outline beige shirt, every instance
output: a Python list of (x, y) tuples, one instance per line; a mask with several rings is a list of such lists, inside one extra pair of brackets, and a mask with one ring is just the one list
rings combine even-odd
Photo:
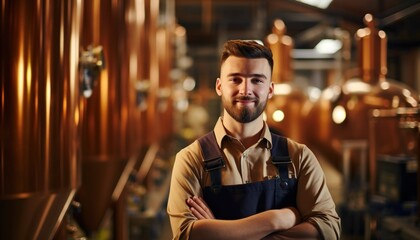
[[(324, 174), (314, 154), (304, 145), (288, 139), (289, 154), (293, 163), (289, 167), (289, 175), (297, 178), (298, 183), (297, 192), (297, 207), (303, 220), (313, 224), (318, 229), (325, 239), (338, 239), (340, 235), (340, 219), (336, 212), (334, 203), (327, 187)], [(197, 220), (191, 213), (186, 203), (186, 199), (193, 196), (202, 196), (202, 188), (211, 185), (210, 174), (204, 170), (202, 153), (197, 140), (179, 152), (176, 157), (173, 169), (167, 209), (170, 219), (174, 239), (189, 239), (192, 223)], [(278, 175), (277, 169), (271, 162), (271, 135), (266, 124), (259, 142), (247, 149), (236, 139), (227, 134), (220, 117), (214, 129), (217, 142), (224, 154), (226, 165), (221, 172), (223, 185), (232, 185), (260, 181)]]

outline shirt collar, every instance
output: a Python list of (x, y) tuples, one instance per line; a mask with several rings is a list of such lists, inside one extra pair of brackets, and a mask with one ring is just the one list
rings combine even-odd
[[(229, 137), (223, 124), (222, 117), (219, 117), (218, 122), (217, 120), (216, 124), (214, 128), (214, 131), (216, 138), (218, 146), (221, 148), (223, 140), (228, 137)], [(264, 122), (264, 128), (261, 137), (259, 141), (260, 142), (264, 141), (266, 143), (266, 147), (269, 149), (273, 148), (272, 147), (272, 140), (271, 133), (268, 126), (266, 122)]]

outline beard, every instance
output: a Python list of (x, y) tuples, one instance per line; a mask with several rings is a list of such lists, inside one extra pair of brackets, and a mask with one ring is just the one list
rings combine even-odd
[[(259, 117), (263, 112), (266, 106), (268, 98), (264, 101), (260, 101), (258, 98), (245, 96), (246, 97), (238, 97), (233, 99), (233, 101), (230, 101), (222, 97), (222, 103), (228, 114), (237, 121), (241, 123), (248, 123), (253, 121)], [(236, 102), (240, 100), (250, 100), (254, 101), (256, 105), (255, 107), (243, 106), (239, 106), (239, 107), (235, 105), (235, 101)]]

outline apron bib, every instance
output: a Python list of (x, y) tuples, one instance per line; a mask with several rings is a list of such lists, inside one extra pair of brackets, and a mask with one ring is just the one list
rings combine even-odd
[(278, 209), (286, 207), (296, 207), (296, 179), (289, 179), (283, 180), (279, 178), (275, 178), (273, 179), (251, 183), (238, 185), (222, 186), (216, 187), (210, 186), (203, 188), (203, 198), (213, 213), (216, 219), (221, 219), (230, 220), (243, 218), (261, 212), (272, 209)]
[(286, 207), (296, 207), (297, 178), (289, 178), (288, 173), (288, 165), (292, 163), (289, 156), (286, 138), (272, 134), (272, 140), (273, 144), (272, 151), (272, 163), (278, 168), (279, 176), (268, 180), (244, 184), (223, 186), (221, 183), (221, 169), (225, 166), (222, 154), (218, 146), (213, 131), (199, 139), (204, 158), (204, 169), (210, 173), (211, 185), (203, 189), (203, 198), (213, 213), (216, 219), (221, 219), (230, 220), (243, 218), (264, 211), (272, 209), (278, 209)]

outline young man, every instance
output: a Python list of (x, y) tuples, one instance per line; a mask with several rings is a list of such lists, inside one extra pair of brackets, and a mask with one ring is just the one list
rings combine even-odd
[(221, 98), (223, 106), (223, 114), (219, 119), (213, 131), (185, 148), (177, 154), (173, 170), (167, 211), (169, 215), (174, 239), (240, 239), (338, 239), (340, 235), (340, 220), (335, 210), (335, 205), (327, 188), (324, 174), (315, 156), (306, 146), (270, 133), (262, 115), (268, 100), (272, 97), (274, 85), (271, 81), (273, 65), (272, 53), (269, 49), (253, 41), (232, 40), (225, 43), (221, 61), (221, 73), (216, 82), (216, 92)]

